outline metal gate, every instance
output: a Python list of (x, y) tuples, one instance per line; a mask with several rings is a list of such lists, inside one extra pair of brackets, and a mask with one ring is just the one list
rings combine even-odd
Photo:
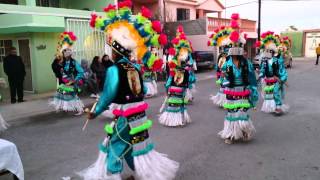
[(90, 27), (89, 24), (89, 20), (87, 19), (79, 19), (70, 18), (66, 19), (66, 30), (68, 31), (72, 31), (77, 36), (77, 40), (75, 44), (73, 45), (73, 49), (75, 53), (75, 59), (79, 61), (80, 60), (85, 59), (90, 61), (92, 60), (94, 56), (103, 56), (105, 53), (105, 37), (104, 32), (99, 31)]

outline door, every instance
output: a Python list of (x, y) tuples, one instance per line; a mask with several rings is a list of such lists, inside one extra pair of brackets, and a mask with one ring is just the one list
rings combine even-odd
[(33, 91), (32, 78), (31, 60), (30, 53), (29, 39), (19, 39), (18, 42), (19, 54), (23, 61), (25, 66), (26, 74), (25, 80), (24, 83), (24, 90), (27, 91)]
[(306, 33), (305, 50), (305, 56), (308, 57), (315, 57), (316, 55), (316, 51), (315, 53), (316, 48), (320, 42), (320, 33), (318, 32), (314, 32), (316, 33)]

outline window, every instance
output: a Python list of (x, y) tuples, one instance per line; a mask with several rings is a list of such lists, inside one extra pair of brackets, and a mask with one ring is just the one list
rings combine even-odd
[(0, 0), (0, 4), (13, 4), (18, 5), (18, 0)]
[(105, 50), (105, 36), (103, 31), (97, 31), (89, 27), (89, 20), (83, 19), (77, 19), (69, 18), (67, 19), (66, 20), (66, 30), (74, 32), (77, 37), (77, 41), (78, 42), (73, 45), (74, 54), (75, 59), (79, 60), (79, 61), (83, 59), (90, 60), (95, 56), (101, 56), (106, 53)]
[(9, 51), (9, 50), (12, 46), (12, 40), (0, 40), (0, 62), (3, 62), (4, 57), (6, 56)]
[(178, 8), (177, 11), (177, 21), (188, 20), (190, 20), (190, 9), (188, 9)]
[(36, 4), (37, 6), (48, 7), (56, 7), (56, 8), (60, 7), (60, 0), (36, 0)]

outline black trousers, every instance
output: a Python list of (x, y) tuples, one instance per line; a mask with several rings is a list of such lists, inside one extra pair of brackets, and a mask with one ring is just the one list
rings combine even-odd
[(320, 55), (317, 55), (316, 65), (317, 64), (318, 64), (319, 59)]
[(10, 90), (11, 102), (13, 103), (17, 101), (16, 97), (18, 97), (18, 102), (24, 101), (23, 100), (23, 83), (24, 79), (14, 78), (10, 78), (10, 77), (8, 78), (9, 82)]

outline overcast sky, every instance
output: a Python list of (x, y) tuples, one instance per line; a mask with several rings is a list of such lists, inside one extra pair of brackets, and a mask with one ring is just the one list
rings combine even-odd
[[(311, 29), (320, 28), (320, 0), (289, 1), (282, 1), (272, 0), (274, 1), (266, 0), (262, 0), (262, 22), (261, 20), (262, 31), (272, 30), (278, 33), (285, 30), (288, 26), (293, 25), (299, 29)], [(241, 18), (245, 18), (254, 20), (258, 20), (258, 5), (257, 0), (220, 0), (222, 4), (223, 4), (227, 7), (244, 3), (256, 1), (256, 2), (236, 7), (228, 8), (226, 10), (226, 14), (227, 18), (230, 18), (230, 15), (235, 12), (239, 13)], [(223, 17), (226, 15), (223, 13)]]

